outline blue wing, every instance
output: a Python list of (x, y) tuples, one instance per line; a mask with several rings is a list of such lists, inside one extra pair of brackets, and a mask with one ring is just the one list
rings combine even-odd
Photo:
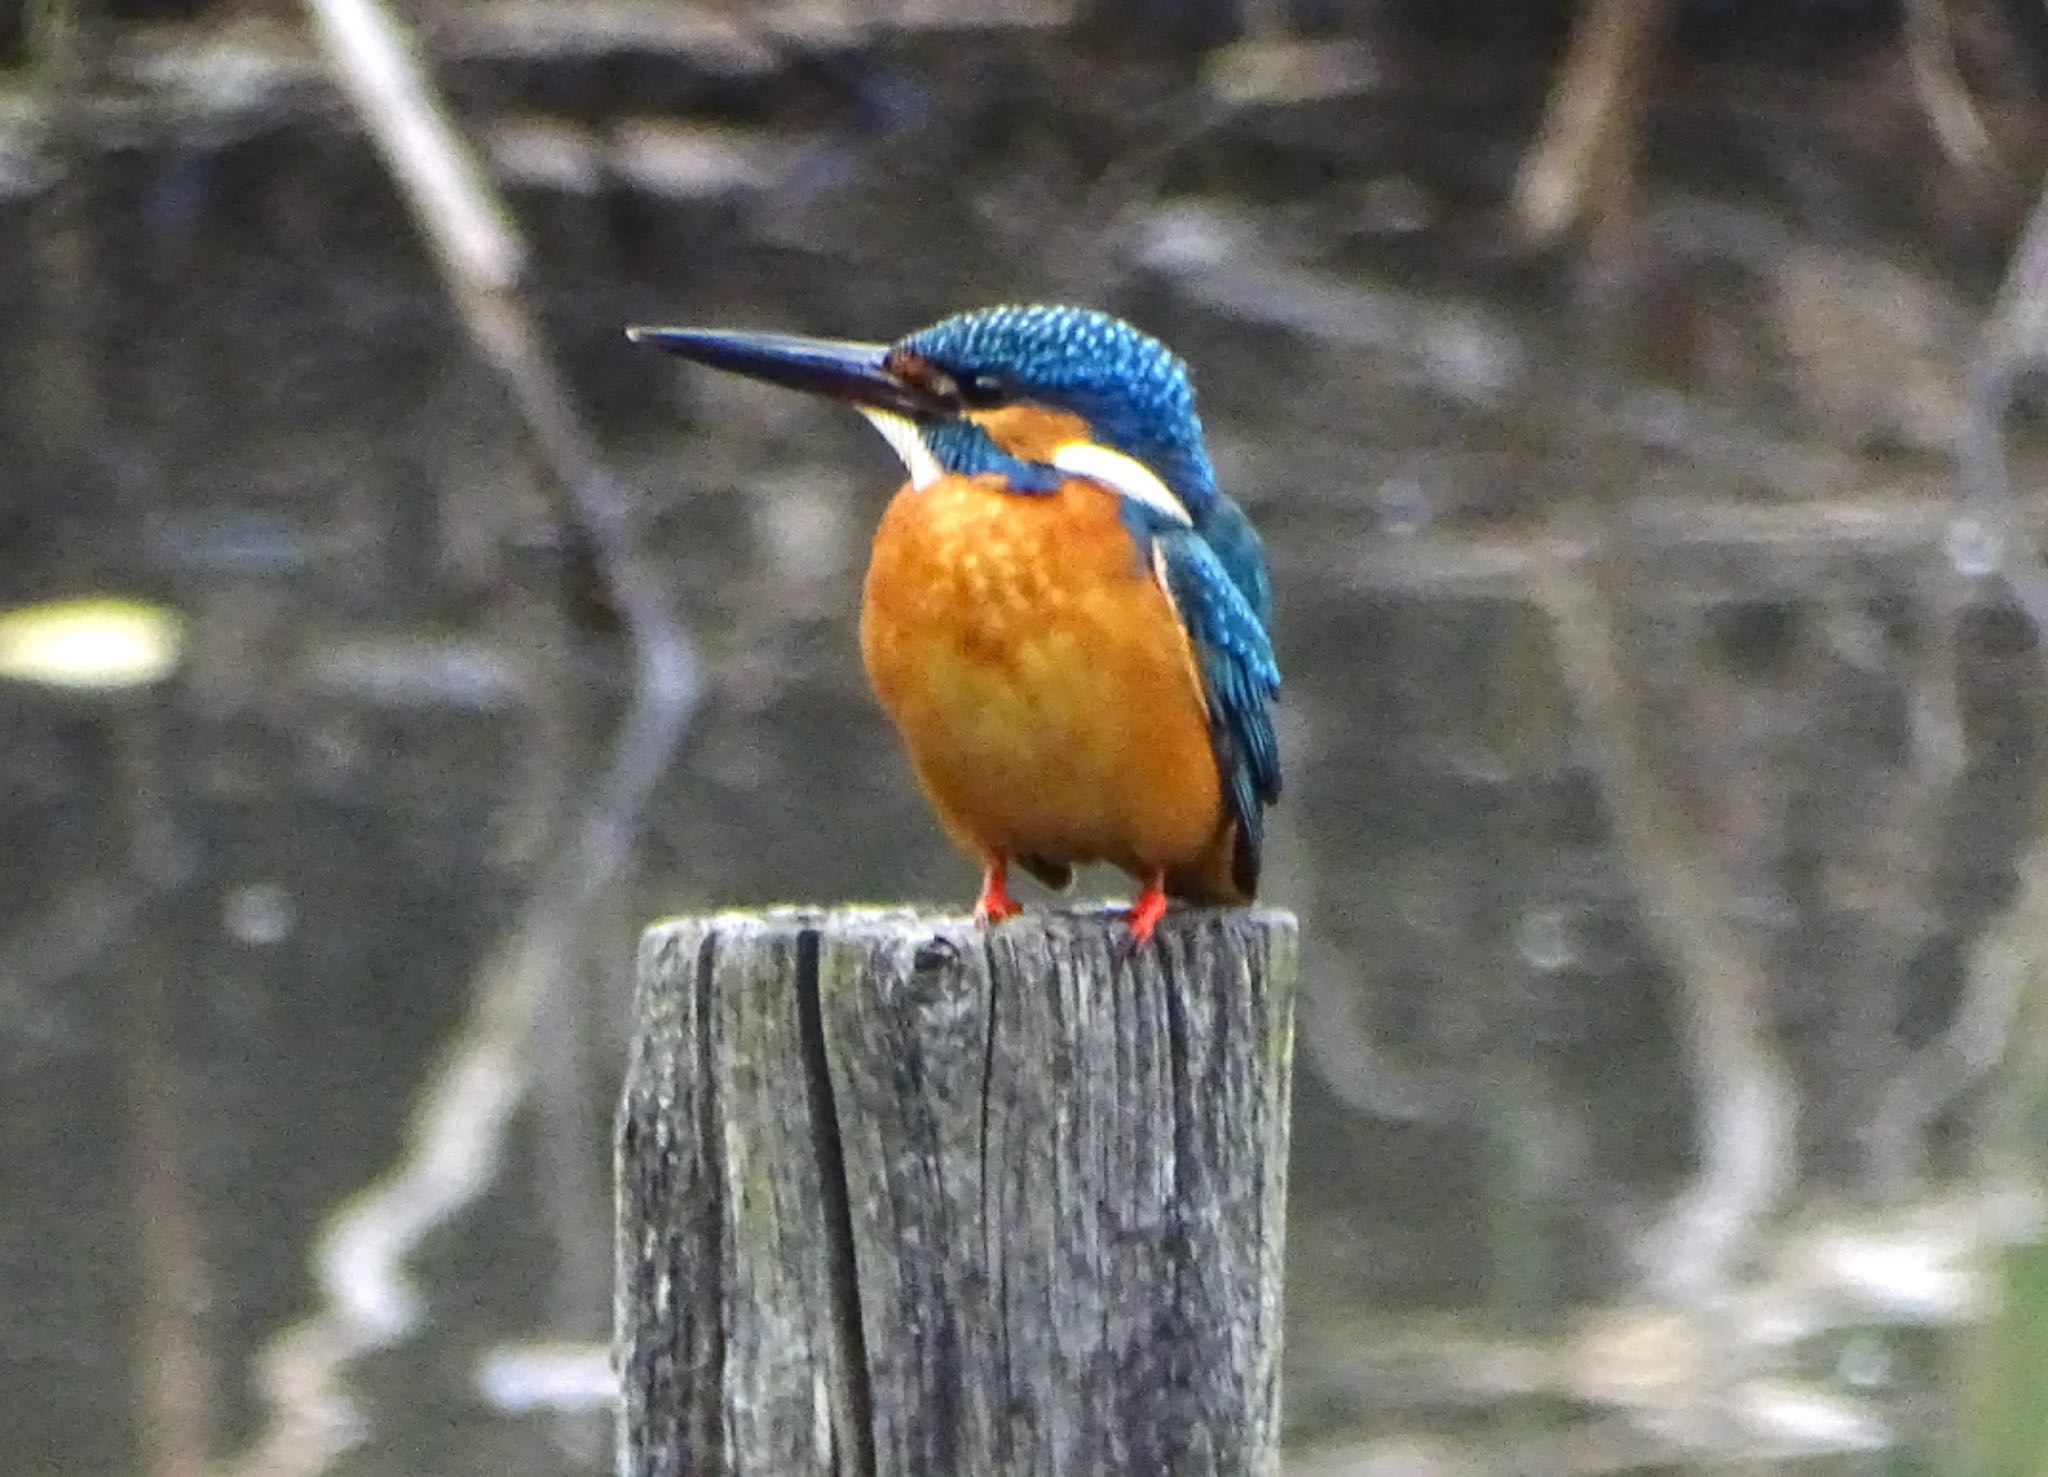
[(1248, 898), (1255, 893), (1260, 869), (1264, 808), (1279, 798), (1282, 782), (1272, 709), (1281, 681), (1263, 616), (1269, 601), (1262, 557), (1255, 534), (1239, 512), (1232, 550), (1240, 567), (1232, 568), (1203, 533), (1183, 526), (1152, 530), (1154, 565), (1191, 637), (1208, 709), (1212, 741), (1237, 835), (1233, 878)]
[(1271, 596), (1261, 540), (1249, 519), (1232, 499), (1218, 493), (1208, 499), (1195, 525), (1239, 590), (1262, 628), (1271, 625)]

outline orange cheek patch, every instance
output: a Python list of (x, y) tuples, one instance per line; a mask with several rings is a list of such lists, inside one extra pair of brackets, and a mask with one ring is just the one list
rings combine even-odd
[(1078, 415), (1033, 404), (1018, 404), (991, 410), (969, 412), (969, 418), (984, 429), (995, 444), (1006, 453), (1023, 461), (1048, 462), (1060, 447), (1090, 439), (1090, 429), (1086, 421)]

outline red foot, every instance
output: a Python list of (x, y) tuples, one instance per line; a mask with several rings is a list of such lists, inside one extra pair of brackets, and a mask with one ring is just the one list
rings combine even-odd
[(1007, 871), (1005, 863), (999, 862), (986, 867), (983, 888), (973, 913), (975, 924), (983, 926), (1003, 921), (1022, 912), (1021, 906), (1008, 892), (1006, 879)]
[(1127, 916), (1126, 921), (1134, 946), (1142, 946), (1150, 941), (1157, 926), (1167, 912), (1168, 902), (1163, 887), (1163, 874), (1154, 873), (1150, 876)]

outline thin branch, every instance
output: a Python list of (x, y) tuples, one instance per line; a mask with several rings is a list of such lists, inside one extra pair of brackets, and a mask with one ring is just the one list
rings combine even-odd
[(1550, 93), (1543, 125), (1522, 166), (1512, 202), (1512, 216), (1525, 240), (1544, 245), (1562, 238), (1577, 221), (1608, 224), (1629, 195), (1640, 110), (1643, 72), (1652, 60), (1670, 7), (1669, 0), (1588, 0), (1574, 27), (1567, 54)]
[(1376, 1118), (1405, 1123), (1437, 1122), (1469, 1104), (1470, 1095), (1449, 1071), (1435, 1071), (1425, 1065), (1403, 1061), (1382, 1047), (1359, 1018), (1361, 989), (1356, 977), (1312, 968), (1304, 972), (1299, 999), (1302, 1021), (1297, 1037), (1320, 1082), (1345, 1105)]
[(1593, 569), (1602, 556), (1597, 547), (1591, 561), (1574, 566), (1550, 559), (1530, 566), (1530, 591), (1553, 623), (1561, 670), (1576, 699), (1621, 855), (1639, 885), (1645, 921), (1664, 947), (1679, 982), (1684, 1038), (1696, 1081), (1700, 1169), (1645, 1250), (1655, 1280), (1668, 1292), (1697, 1297), (1721, 1286), (1785, 1186), (1793, 1151), (1794, 1093), (1766, 1035), (1768, 983), (1754, 952), (1729, 921), (1733, 909), (1658, 774), (1641, 738), (1641, 702), (1631, 689), (1614, 614)]
[[(1979, 1086), (2006, 1056), (2016, 1021), (2031, 987), (2037, 990), (2041, 964), (2040, 940), (2048, 936), (2048, 841), (2037, 843), (2021, 865), (2019, 891), (2010, 906), (1978, 940), (1969, 957), (1966, 987), (1955, 1018), (1941, 1037), (1920, 1052), (1908, 1070), (1894, 1081), (1877, 1114), (1879, 1142), (1912, 1147), (1921, 1144), (1928, 1126), (1966, 1094)], [(1919, 1164), (1904, 1162), (1889, 1167), (1900, 1186), (1910, 1185)]]
[(1916, 92), (1933, 133), (1947, 157), (1958, 166), (1981, 173), (1995, 168), (1999, 163), (1991, 138), (1959, 72), (1946, 0), (1907, 0), (1903, 16), (1907, 56)]
[[(1878, 946), (1857, 961), (1866, 977), (1837, 972), (1835, 988), (1881, 1003), (1901, 997), (1916, 957), (1937, 928), (1940, 910), (1934, 895), (1944, 833), (1955, 791), (1967, 771), (1969, 749), (1959, 689), (1957, 644), (1964, 601), (1969, 598), (1969, 583), (1931, 560), (1922, 562), (1915, 604), (1926, 611), (1909, 679), (1909, 761), (1890, 784), (1864, 865), (1879, 889), (1866, 899), (1864, 927)], [(1943, 1095), (1919, 1090), (1939, 1047), (1907, 1055), (1868, 1108), (1861, 1133), (1869, 1182), (1884, 1201), (1903, 1199), (1919, 1172), (1926, 1148), (1925, 1135)], [(1887, 1042), (1895, 1038), (1894, 1026), (1888, 1016), (1878, 1028)]]
[(1952, 532), (1952, 551), (1960, 560), (2000, 570), (2017, 602), (2031, 622), (2041, 649), (2048, 654), (2048, 574), (2013, 488), (2004, 440), (2004, 425), (2016, 393), (2019, 376), (2040, 357), (2048, 325), (2048, 183), (2044, 186), (2012, 255), (2004, 283), (1966, 373), (1966, 398), (1956, 449), (1966, 511)]
[(413, 38), (373, 0), (308, 0), (308, 7), (334, 64), (335, 81), (343, 88), (408, 199), (413, 217), (440, 259), (443, 273), (465, 293), (500, 295), (516, 293), (525, 271), (525, 252), (511, 219), (494, 195), (482, 167), (434, 95)]
[(406, 1337), (418, 1315), (406, 1263), (425, 1236), (476, 1200), (497, 1172), (509, 1123), (530, 1085), (533, 1028), (545, 994), (559, 988), (577, 960), (592, 907), (616, 882), (629, 861), (641, 814), (697, 701), (699, 685), (694, 651), (668, 609), (660, 580), (634, 541), (628, 493), (602, 466), (521, 291), (527, 256), (510, 216), (431, 89), (414, 40), (375, 0), (306, 0), (339, 79), (404, 192), (478, 353), (504, 378), (538, 455), (587, 545), (620, 618), (635, 661), (631, 702), (604, 767), (584, 796), (566, 842), (550, 849), (520, 925), (478, 972), (470, 1015), (425, 1088), (399, 1163), (337, 1214), (314, 1252), (323, 1305), (311, 1319), (286, 1332), (266, 1351), (261, 1371), (271, 1420), (240, 1466), (250, 1474), (318, 1473), (364, 1436), (360, 1415), (339, 1379), (350, 1361)]
[[(1950, 531), (1950, 552), (1956, 562), (2002, 573), (2012, 596), (2033, 627), (2038, 650), (2048, 655), (2048, 572), (2012, 481), (2003, 431), (2022, 372), (2040, 360), (2048, 331), (2048, 182), (2044, 185), (2011, 256), (2004, 282), (1966, 372), (1967, 397), (1956, 448), (1964, 511)], [(1895, 1085), (1878, 1114), (1882, 1141), (1911, 1145), (1938, 1115), (1980, 1084), (2006, 1053), (2012, 1026), (2040, 964), (2033, 942), (2048, 925), (2048, 842), (2037, 845), (2022, 865), (2020, 891), (2008, 911), (1979, 941), (1970, 958), (1966, 989), (1954, 1022)], [(1904, 1163), (1895, 1167), (1903, 1176), (1915, 1167)]]

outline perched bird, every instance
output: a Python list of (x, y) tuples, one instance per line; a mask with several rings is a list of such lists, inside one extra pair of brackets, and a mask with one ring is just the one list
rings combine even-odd
[(1185, 364), (1152, 337), (1098, 310), (1033, 304), (966, 311), (884, 345), (753, 332), (642, 326), (628, 336), (702, 364), (849, 402), (882, 432), (909, 472), (878, 527), (864, 587), (860, 638), (867, 672), (943, 825), (986, 869), (975, 918), (991, 923), (1019, 912), (1006, 880), (1012, 862), (1056, 888), (1069, 883), (1074, 863), (1110, 861), (1143, 883), (1127, 922), (1136, 943), (1148, 940), (1172, 897), (1200, 903), (1248, 903), (1260, 879), (1263, 810), (1278, 798), (1282, 778), (1271, 714), (1280, 680), (1267, 630), (1271, 598), (1260, 540), (1243, 511), (1217, 488)]

